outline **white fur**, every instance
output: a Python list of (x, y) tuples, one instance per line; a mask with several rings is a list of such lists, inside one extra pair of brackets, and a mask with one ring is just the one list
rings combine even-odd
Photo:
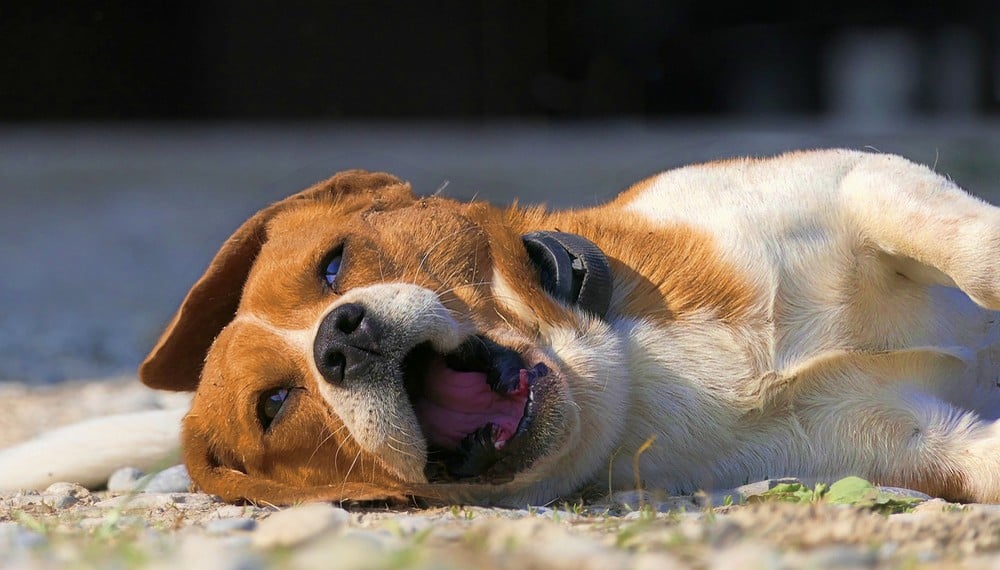
[(71, 481), (90, 487), (105, 485), (113, 469), (130, 465), (146, 472), (165, 468), (180, 460), (180, 422), (187, 409), (172, 409), (167, 410), (155, 410), (101, 417), (53, 430), (36, 439), (0, 451), (0, 491), (23, 489), (43, 489), (54, 482)]
[[(622, 322), (633, 341), (633, 418), (620, 448), (629, 456), (616, 460), (611, 485), (620, 487), (633, 481), (631, 454), (652, 434), (660, 438), (643, 456), (640, 473), (650, 486), (674, 490), (730, 486), (762, 477), (787, 475), (829, 477), (852, 473), (890, 481), (930, 473), (956, 472), (967, 478), (979, 500), (1000, 500), (1000, 429), (993, 421), (1000, 413), (997, 359), (1000, 348), (995, 315), (969, 300), (993, 309), (1000, 307), (1000, 248), (1000, 211), (962, 192), (945, 178), (898, 157), (842, 151), (791, 154), (769, 160), (693, 166), (661, 174), (626, 206), (629, 211), (664, 225), (680, 223), (702, 228), (718, 242), (720, 256), (759, 291), (754, 317), (742, 326), (725, 325), (711, 318), (687, 319), (664, 326)], [(968, 296), (947, 287), (958, 284)]]

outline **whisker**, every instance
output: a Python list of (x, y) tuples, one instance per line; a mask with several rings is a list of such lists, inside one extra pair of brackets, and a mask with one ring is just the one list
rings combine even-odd
[(346, 428), (346, 424), (335, 430), (332, 431), (317, 444), (314, 449), (306, 463), (308, 467), (311, 462), (316, 454), (323, 445), (341, 431)]
[(355, 457), (344, 476), (342, 484), (342, 491), (345, 486), (349, 482), (349, 478), (355, 466), (360, 458), (363, 451), (360, 447)]

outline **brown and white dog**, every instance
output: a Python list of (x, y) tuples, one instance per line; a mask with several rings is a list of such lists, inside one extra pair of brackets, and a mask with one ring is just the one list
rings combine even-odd
[(966, 194), (947, 179), (897, 156), (835, 150), (709, 163), (672, 170), (641, 181), (604, 206), (563, 212), (412, 195), (409, 185), (387, 174), (347, 171), (254, 214), (224, 245), (188, 296), (139, 371), (142, 381), (154, 388), (195, 392), (181, 431), (184, 459), (197, 486), (220, 497), (277, 503), (408, 496), (517, 505), (542, 503), (592, 484), (614, 489), (635, 487), (637, 454), (643, 487), (674, 493), (728, 487), (763, 478), (787, 475), (828, 480), (851, 474), (952, 499), (1000, 502), (1000, 327), (992, 310), (1000, 309), (1000, 210)]

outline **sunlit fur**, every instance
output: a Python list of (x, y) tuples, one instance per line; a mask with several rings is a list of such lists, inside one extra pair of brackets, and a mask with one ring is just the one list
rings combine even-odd
[[(690, 166), (647, 178), (604, 206), (570, 211), (413, 197), (407, 184), (387, 175), (348, 171), (256, 214), (227, 241), (141, 368), (142, 380), (153, 387), (197, 391), (183, 426), (184, 458), (198, 486), (226, 498), (278, 503), (320, 500), (420, 497), (520, 505), (549, 501), (589, 485), (617, 489), (633, 487), (638, 474), (646, 488), (674, 492), (724, 488), (761, 478), (787, 475), (829, 480), (849, 473), (954, 499), (1000, 502), (1000, 390), (997, 386), (1000, 331), (990, 310), (1000, 309), (1000, 210), (968, 196), (943, 176), (898, 157), (847, 151), (818, 151)], [(508, 482), (438, 485), (425, 480), (426, 444), (396, 370), (388, 365), (349, 387), (325, 382), (312, 359), (312, 338), (326, 313), (345, 302), (360, 303), (390, 324), (382, 349), (394, 359), (421, 340), (447, 351), (471, 333), (482, 334), (552, 368), (532, 444), (537, 456)], [(520, 241), (523, 233), (554, 229), (588, 237), (608, 255), (615, 280), (610, 312), (602, 318), (546, 295)], [(283, 417), (264, 434), (254, 408), (261, 393), (276, 386), (292, 389)], [(325, 285), (322, 262), (337, 246), (345, 248), (342, 267), (333, 291)], [(634, 455), (654, 435), (653, 440), (634, 471)]]

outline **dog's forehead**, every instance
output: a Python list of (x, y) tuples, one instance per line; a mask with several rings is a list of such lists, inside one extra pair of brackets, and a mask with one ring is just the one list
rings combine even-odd
[(278, 381), (299, 384), (309, 378), (308, 348), (311, 343), (309, 331), (279, 328), (250, 313), (239, 315), (219, 334), (206, 359), (205, 376), (208, 385), (227, 390), (234, 384), (249, 387), (272, 384)]

